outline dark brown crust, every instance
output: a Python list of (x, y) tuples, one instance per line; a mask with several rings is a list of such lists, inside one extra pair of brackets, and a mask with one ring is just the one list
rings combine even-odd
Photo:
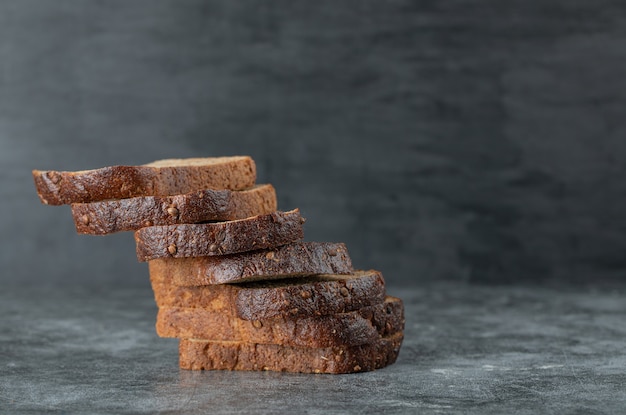
[(405, 324), (404, 306), (402, 300), (396, 297), (386, 296), (385, 300), (382, 307), (371, 306), (361, 308), (358, 312), (360, 316), (370, 322), (376, 329), (380, 336), (384, 337), (404, 330)]
[(121, 231), (133, 231), (148, 226), (198, 223), (208, 221), (223, 221), (236, 220), (270, 213), (277, 210), (276, 192), (272, 185), (266, 184), (243, 191), (219, 190), (207, 189), (182, 195), (166, 196), (150, 196), (72, 204), (71, 208), (77, 232), (81, 234), (103, 235)]
[(179, 364), (181, 369), (200, 370), (220, 370), (275, 371), (305, 373), (316, 373), (339, 374), (362, 372), (379, 369), (392, 364), (396, 361), (400, 350), (403, 338), (403, 332), (398, 332), (364, 345), (346, 347), (314, 348), (292, 347), (280, 345), (266, 345), (231, 342), (209, 342), (201, 340), (181, 339), (179, 345)]
[(165, 196), (188, 193), (206, 188), (240, 190), (253, 186), (256, 179), (256, 167), (253, 160), (246, 156), (237, 156), (212, 159), (211, 163), (204, 166), (196, 165), (164, 166), (156, 167), (147, 165), (137, 166), (113, 166), (77, 172), (32, 170), (33, 177), (38, 194), (42, 203), (52, 205), (59, 205), (75, 203), (86, 203), (103, 200), (155, 195)]
[(174, 285), (185, 286), (194, 286), (246, 282), (244, 281), (277, 279), (291, 277), (302, 277), (314, 274), (350, 274), (353, 270), (351, 261), (346, 246), (341, 243), (304, 242), (291, 244), (267, 250), (259, 250), (217, 257), (174, 258), (167, 258), (151, 260), (149, 265), (151, 278), (166, 281)]
[(357, 271), (352, 275), (324, 275), (299, 278), (239, 284), (228, 284), (192, 287), (181, 287), (167, 283), (166, 273), (151, 273), (151, 279), (157, 307), (182, 307), (191, 308), (195, 307), (227, 313), (245, 320), (261, 320), (281, 316), (289, 316), (294, 318), (342, 313), (383, 302), (385, 297), (385, 285), (383, 277), (378, 271)]
[(199, 338), (212, 341), (236, 341), (261, 344), (277, 344), (315, 348), (345, 345), (353, 346), (372, 342), (382, 336), (402, 330), (404, 325), (404, 311), (401, 299), (388, 296), (385, 302), (356, 311), (315, 317), (307, 317), (297, 319), (278, 317), (272, 319), (251, 321), (229, 316), (224, 313), (197, 308), (159, 308), (156, 326), (157, 334), (162, 337), (187, 338)]
[(287, 212), (278, 212), (235, 221), (203, 224), (189, 224), (145, 227), (135, 232), (135, 237), (138, 260), (143, 261), (158, 258), (177, 258), (222, 255), (276, 247), (303, 239), (303, 230), (302, 225), (304, 221), (298, 209)]

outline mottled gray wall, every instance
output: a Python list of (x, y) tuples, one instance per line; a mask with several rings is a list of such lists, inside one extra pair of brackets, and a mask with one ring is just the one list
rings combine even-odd
[(346, 1), (181, 1), (9, 0), (0, 2), (0, 193), (4, 208), (0, 216), (2, 281), (73, 283), (84, 281), (147, 284), (147, 268), (136, 262), (131, 234), (86, 238), (75, 235), (68, 209), (39, 206), (30, 177), (31, 168), (72, 170), (127, 163), (136, 164), (168, 157), (250, 154), (257, 160), (260, 181), (276, 184), (282, 209), (300, 207), (307, 218), (307, 240), (346, 241), (357, 267), (382, 269), (391, 285), (439, 279), (482, 281), (622, 280), (626, 267), (626, 3), (618, 0)]

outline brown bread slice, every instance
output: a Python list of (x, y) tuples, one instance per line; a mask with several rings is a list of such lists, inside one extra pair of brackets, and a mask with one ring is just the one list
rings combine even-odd
[(77, 232), (83, 234), (103, 235), (121, 231), (133, 231), (147, 226), (197, 223), (209, 221), (225, 221), (242, 219), (254, 216), (271, 213), (277, 209), (276, 191), (272, 185), (266, 184), (242, 191), (220, 190), (207, 189), (182, 195), (166, 196), (148, 196), (72, 204), (71, 208)]
[(222, 255), (276, 247), (303, 239), (303, 227), (304, 219), (300, 214), (299, 209), (286, 212), (277, 212), (234, 221), (202, 224), (187, 224), (145, 227), (135, 232), (138, 261), (144, 261), (159, 258), (175, 258)]
[(156, 195), (161, 196), (183, 194), (205, 189), (221, 189), (242, 190), (253, 186), (256, 179), (256, 167), (254, 162), (249, 156), (236, 156), (232, 157), (175, 159), (162, 160), (139, 166), (113, 166), (97, 169), (71, 172), (61, 171), (47, 171), (33, 170), (33, 176), (38, 195), (43, 204), (58, 205), (76, 203), (86, 203), (103, 200)]
[(387, 296), (385, 302), (350, 312), (311, 317), (294, 318), (277, 317), (270, 319), (249, 321), (230, 316), (225, 313), (196, 308), (177, 308), (163, 307), (159, 309), (156, 326), (157, 334), (162, 337), (199, 338), (214, 341), (236, 341), (261, 344), (277, 344), (307, 347), (328, 347), (342, 345), (357, 345), (372, 342), (380, 337), (404, 329), (404, 309), (401, 299)]
[(352, 264), (346, 246), (341, 243), (301, 242), (290, 244), (267, 250), (259, 250), (217, 257), (171, 258), (156, 259), (149, 261), (151, 279), (167, 281), (174, 285), (189, 286), (209, 285), (305, 276), (313, 274), (348, 274), (353, 271)]
[(181, 339), (179, 343), (179, 364), (181, 369), (200, 370), (222, 370), (273, 371), (287, 372), (341, 374), (376, 370), (392, 364), (396, 361), (403, 339), (403, 332), (400, 331), (366, 344), (355, 346), (341, 346), (322, 348), (293, 347), (289, 346), (272, 344), (260, 344), (236, 342), (216, 342), (193, 339)]
[(383, 277), (379, 271), (357, 271), (350, 275), (319, 275), (300, 278), (246, 283), (190, 287), (181, 287), (167, 283), (163, 273), (151, 273), (151, 280), (156, 302), (158, 307), (180, 307), (191, 308), (196, 307), (225, 313), (246, 320), (261, 320), (281, 316), (297, 317), (326, 315), (347, 312), (383, 302), (385, 298), (385, 285)]

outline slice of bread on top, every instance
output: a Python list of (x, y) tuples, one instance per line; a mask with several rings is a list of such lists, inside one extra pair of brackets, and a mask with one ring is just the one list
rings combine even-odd
[(33, 176), (37, 192), (42, 203), (52, 205), (83, 203), (112, 199), (120, 199), (141, 196), (162, 196), (182, 194), (205, 189), (220, 189), (241, 190), (252, 187), (256, 180), (256, 167), (254, 161), (249, 156), (235, 156), (231, 157), (176, 159), (162, 160), (139, 166), (111, 166), (98, 169), (70, 172), (33, 170)]

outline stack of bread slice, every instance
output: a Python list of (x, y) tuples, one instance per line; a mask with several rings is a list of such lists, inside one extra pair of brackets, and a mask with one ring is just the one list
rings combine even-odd
[(32, 171), (41, 202), (52, 205), (70, 204), (77, 231), (82, 234), (104, 235), (120, 231), (134, 231), (138, 260), (147, 262), (158, 311), (156, 327), (158, 336), (179, 338), (179, 365), (186, 369), (264, 370), (315, 373), (350, 373), (378, 369), (395, 362), (403, 339), (404, 309), (400, 299), (386, 295), (384, 279), (380, 272), (354, 270), (346, 247), (343, 243), (303, 242), (303, 218), (298, 210), (278, 211), (275, 190), (270, 184), (256, 185), (256, 164), (249, 156), (164, 160), (140, 166), (116, 166), (78, 172)]

